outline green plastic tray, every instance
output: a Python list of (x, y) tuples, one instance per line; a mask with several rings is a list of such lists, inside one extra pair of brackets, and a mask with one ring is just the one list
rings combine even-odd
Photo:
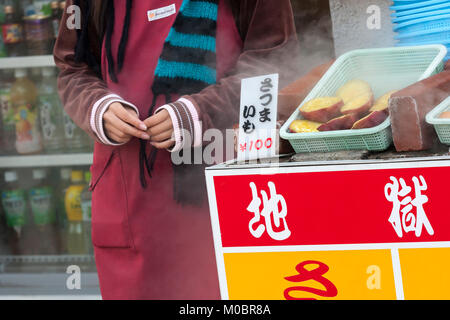
[(450, 145), (450, 119), (439, 119), (439, 117), (442, 113), (446, 111), (450, 111), (450, 96), (426, 115), (426, 119), (427, 123), (433, 125), (438, 136), (442, 144)]
[(280, 131), (280, 136), (289, 141), (297, 153), (318, 152), (326, 152), (344, 150), (359, 150), (382, 151), (388, 149), (392, 142), (392, 135), (390, 125), (390, 118), (376, 127), (365, 129), (307, 133), (290, 133), (288, 129), (290, 124), (297, 119), (303, 119), (298, 109), (308, 101), (321, 96), (334, 96), (337, 90), (348, 81), (355, 79), (366, 80), (371, 86), (376, 99), (377, 98), (392, 90), (399, 90), (442, 71), (444, 67), (444, 59), (447, 53), (446, 47), (442, 45), (427, 45), (423, 46), (400, 47), (373, 49), (364, 49), (351, 51), (339, 57), (283, 126)]

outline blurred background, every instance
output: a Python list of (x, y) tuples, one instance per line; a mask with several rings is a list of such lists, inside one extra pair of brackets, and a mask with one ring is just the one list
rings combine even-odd
[[(1, 195), (0, 218), (0, 297), (30, 296), (79, 295), (98, 297), (99, 293), (98, 283), (90, 238), (90, 193), (88, 189), (90, 178), (89, 167), (92, 161), (93, 143), (87, 135), (75, 125), (63, 110), (56, 88), (57, 70), (54, 65), (52, 52), (65, 3), (61, 1), (1, 0), (0, 5), (0, 24), (1, 28), (0, 49), (0, 189)], [(78, 266), (81, 273), (81, 290), (68, 290), (66, 283), (68, 277), (67, 268), (72, 265)]]
[[(0, 216), (0, 298), (101, 298), (90, 236), (91, 196), (88, 185), (90, 180), (89, 166), (92, 162), (93, 143), (85, 133), (77, 127), (65, 113), (57, 94), (56, 83), (57, 71), (51, 54), (59, 28), (60, 18), (65, 7), (65, 1), (33, 0), (0, 0), (0, 191), (1, 195)], [(390, 7), (393, 2), (386, 0), (291, 0), (301, 47), (301, 55), (288, 61), (299, 70), (299, 77), (314, 67), (352, 49), (374, 47), (387, 47), (395, 44)], [(81, 272), (81, 288), (72, 290), (65, 284), (70, 275), (66, 272), (70, 266), (77, 266)], [(380, 10), (380, 29), (367, 29), (368, 10), (369, 5), (376, 5)]]

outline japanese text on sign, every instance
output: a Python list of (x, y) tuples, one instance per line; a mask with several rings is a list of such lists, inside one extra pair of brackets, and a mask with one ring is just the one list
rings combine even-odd
[[(408, 186), (403, 178), (398, 179), (394, 177), (390, 177), (392, 183), (388, 183), (385, 187), (385, 195), (387, 200), (393, 204), (393, 206), (389, 221), (392, 225), (397, 235), (402, 239), (404, 231), (406, 233), (414, 231), (416, 237), (420, 237), (422, 233), (422, 229), (424, 226), (429, 235), (433, 235), (434, 231), (425, 212), (423, 205), (428, 202), (428, 196), (421, 194), (428, 189), (425, 179), (421, 175), (419, 178), (415, 177), (412, 178), (414, 186), (415, 197), (413, 200), (410, 195), (412, 188)], [(413, 210), (415, 207), (416, 215), (414, 215)]]
[(275, 144), (276, 138), (277, 107), (278, 89), (278, 74), (270, 75), (246, 79), (242, 80), (241, 97), (240, 122), (238, 155), (238, 160), (250, 160), (275, 156), (276, 152)]
[[(288, 239), (291, 234), (286, 221), (287, 211), (287, 207), (286, 202), (283, 196), (277, 194), (275, 185), (272, 181), (268, 183), (270, 194), (270, 199), (264, 190), (261, 191), (262, 201), (259, 197), (256, 185), (252, 182), (250, 186), (252, 193), (252, 200), (247, 209), (250, 212), (254, 214), (254, 216), (249, 223), (249, 229), (251, 234), (256, 238), (260, 238), (265, 231), (267, 231), (268, 235), (274, 240), (280, 241)], [(261, 223), (261, 216), (264, 218), (265, 224)], [(284, 228), (280, 231), (276, 231), (274, 227), (278, 228)], [(255, 224), (258, 224), (255, 230), (254, 226)], [(281, 205), (281, 210), (279, 210), (279, 205)], [(261, 204), (262, 206), (262, 210), (260, 210)], [(274, 226), (272, 224), (272, 220), (274, 222)]]

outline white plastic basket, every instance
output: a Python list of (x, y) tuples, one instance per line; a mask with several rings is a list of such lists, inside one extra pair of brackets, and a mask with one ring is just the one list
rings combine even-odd
[[(428, 45), (424, 46), (399, 47), (375, 49), (362, 49), (349, 52), (339, 57), (300, 105), (299, 108), (306, 102), (318, 97), (333, 96), (340, 87), (350, 80), (358, 79), (367, 81), (371, 86), (376, 99), (377, 98), (392, 90), (399, 90), (442, 71), (444, 67), (443, 61), (447, 53), (446, 47), (442, 45)], [(306, 133), (290, 133), (288, 129), (290, 125), (295, 119), (303, 119), (298, 108), (280, 129), (280, 136), (289, 141), (297, 153), (312, 152), (324, 152), (344, 150), (364, 150), (379, 151), (386, 150), (392, 143), (392, 136), (389, 118), (377, 127), (365, 129)]]
[(450, 111), (450, 96), (426, 115), (426, 119), (427, 123), (433, 125), (438, 136), (442, 144), (450, 145), (450, 119), (441, 119), (439, 118), (442, 113), (446, 111)]

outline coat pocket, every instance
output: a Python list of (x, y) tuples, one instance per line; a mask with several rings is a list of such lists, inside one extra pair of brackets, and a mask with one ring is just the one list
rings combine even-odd
[(104, 248), (133, 248), (133, 243), (128, 218), (128, 209), (121, 157), (118, 149), (112, 149), (97, 155), (91, 168), (92, 179), (90, 186), (92, 193), (92, 241), (94, 246)]

